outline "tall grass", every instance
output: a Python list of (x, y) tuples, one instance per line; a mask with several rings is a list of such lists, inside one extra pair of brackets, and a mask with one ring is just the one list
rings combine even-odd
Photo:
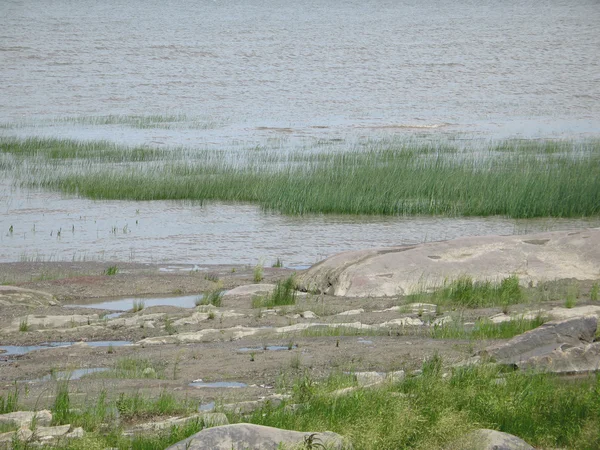
[(253, 298), (252, 303), (252, 308), (271, 307), (289, 305), (295, 304), (297, 297), (295, 277), (293, 275), (282, 281), (278, 281), (272, 293), (264, 297), (260, 296)]
[[(293, 410), (284, 406), (256, 411), (249, 420), (253, 423), (303, 431), (335, 431), (349, 438), (355, 450), (379, 450), (408, 448), (423, 449), (447, 448), (453, 440), (474, 428), (492, 428), (519, 436), (538, 448), (596, 449), (600, 447), (600, 428), (596, 425), (600, 419), (600, 376), (582, 381), (565, 381), (550, 375), (518, 372), (503, 374), (497, 368), (480, 366), (455, 369), (451, 377), (444, 379), (440, 358), (434, 358), (424, 363), (422, 376), (407, 379), (400, 383), (384, 385), (380, 388), (360, 389), (343, 396), (330, 395), (331, 391), (340, 387), (338, 381), (321, 383), (306, 379), (306, 374), (298, 378), (291, 403), (301, 404)], [(497, 382), (500, 376), (505, 382)]]
[(498, 284), (487, 281), (476, 282), (469, 276), (462, 276), (455, 280), (449, 281), (442, 287), (429, 293), (427, 292), (412, 294), (407, 297), (409, 302), (424, 301), (441, 305), (450, 304), (469, 307), (480, 307), (517, 304), (522, 302), (524, 298), (524, 293), (519, 284), (519, 279), (515, 274), (504, 279)]
[[(307, 151), (275, 152), (259, 150), (223, 153), (203, 150), (165, 150), (121, 147), (104, 142), (86, 143), (37, 138), (25, 140), (0, 137), (0, 151), (20, 157), (20, 162), (11, 161), (12, 172), (29, 185), (40, 186), (97, 199), (122, 199), (145, 200), (167, 199), (204, 201), (219, 200), (257, 203), (266, 209), (292, 214), (317, 213), (472, 216), (504, 215), (517, 218), (598, 216), (600, 210), (600, 140), (574, 144), (566, 142), (504, 143), (476, 151), (467, 151), (440, 144), (436, 145), (397, 141), (374, 143), (344, 151)], [(71, 159), (71, 164), (54, 163)]]

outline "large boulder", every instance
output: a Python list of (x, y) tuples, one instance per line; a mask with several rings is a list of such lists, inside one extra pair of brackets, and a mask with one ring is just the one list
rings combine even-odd
[(494, 236), (470, 237), (447, 241), (419, 244), (419, 245), (347, 252), (335, 255), (313, 266), (298, 278), (298, 285), (301, 290), (321, 292), (339, 296), (360, 297), (402, 295), (440, 287), (448, 280), (455, 280), (466, 274), (472, 277), (474, 281), (500, 281), (516, 273), (523, 283), (572, 278), (583, 280), (600, 280), (600, 228), (570, 232), (550, 232), (516, 236)]
[(4, 285), (0, 285), (0, 306), (14, 306), (18, 305), (25, 306), (49, 306), (58, 305), (59, 303), (54, 296), (48, 293), (40, 291), (13, 286)]
[(447, 450), (534, 450), (534, 448), (523, 440), (513, 435), (506, 433), (488, 429), (479, 429), (469, 433), (446, 447)]
[(247, 450), (251, 449), (270, 450), (280, 449), (282, 444), (289, 447), (300, 446), (310, 439), (316, 444), (321, 444), (330, 449), (337, 449), (348, 448), (341, 436), (332, 432), (313, 433), (292, 431), (252, 424), (243, 423), (239, 424), (228, 425), (204, 429), (198, 433), (168, 448), (167, 450)]
[(594, 339), (598, 322), (597, 316), (589, 316), (577, 317), (564, 320), (547, 322), (539, 327), (514, 337), (507, 342), (487, 347), (480, 354), (502, 364), (510, 364), (519, 366), (530, 359), (548, 355), (566, 344), (571, 347), (575, 347), (592, 343)]
[(545, 355), (532, 357), (518, 364), (518, 367), (522, 369), (532, 369), (562, 374), (580, 374), (588, 372), (595, 372), (600, 371), (600, 342), (596, 342), (591, 344), (573, 347), (565, 344)]

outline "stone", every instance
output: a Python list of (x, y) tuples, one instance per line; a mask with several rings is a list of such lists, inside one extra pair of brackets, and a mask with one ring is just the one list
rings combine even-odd
[(35, 417), (36, 426), (49, 426), (52, 420), (52, 416), (51, 411), (45, 410), (35, 412), (31, 411), (19, 411), (0, 415), (0, 424), (16, 426), (17, 427), (30, 427)]
[(380, 327), (401, 326), (420, 326), (425, 325), (423, 321), (417, 318), (406, 317), (402, 317), (385, 322), (379, 325)]
[(342, 316), (359, 315), (365, 312), (365, 310), (361, 308), (359, 309), (357, 309), (345, 311), (337, 314), (337, 316)]
[(591, 344), (575, 347), (564, 344), (548, 354), (540, 356), (535, 356), (516, 364), (521, 369), (532, 369), (561, 374), (579, 374), (600, 371), (600, 342), (596, 342)]
[(71, 426), (69, 425), (64, 425), (60, 426), (46, 427), (41, 426), (35, 428), (34, 435), (34, 440), (45, 441), (52, 440), (66, 435), (69, 431)]
[(383, 383), (385, 380), (385, 374), (373, 371), (369, 372), (358, 372), (354, 373), (354, 377), (356, 378), (358, 385), (362, 387)]
[(75, 314), (71, 315), (62, 315), (44, 316), (40, 317), (33, 315), (29, 315), (15, 318), (7, 328), (6, 326), (6, 331), (18, 331), (21, 323), (26, 322), (30, 328), (43, 328), (47, 329), (54, 328), (65, 328), (70, 329), (76, 326), (87, 325), (94, 322), (97, 322), (99, 318), (98, 314), (79, 315)]
[(308, 319), (315, 319), (319, 317), (314, 313), (315, 312), (310, 311), (305, 311), (301, 314), (303, 318)]
[(174, 417), (166, 420), (154, 422), (142, 423), (131, 429), (124, 431), (124, 434), (129, 436), (146, 432), (155, 432), (160, 430), (169, 429), (174, 426), (183, 426), (191, 422), (198, 421), (202, 421), (206, 427), (220, 426), (229, 424), (227, 417), (222, 413), (199, 413), (186, 417)]
[(250, 297), (258, 295), (267, 295), (272, 293), (275, 288), (274, 284), (261, 283), (263, 284), (252, 284), (240, 286), (237, 287), (225, 292), (222, 297)]
[[(424, 243), (419, 245), (354, 251), (337, 254), (313, 266), (298, 277), (299, 290), (349, 297), (384, 297), (403, 295), (442, 287), (447, 280), (455, 280), (467, 274), (475, 281), (487, 281), (498, 282), (516, 273), (524, 285), (559, 279), (600, 280), (600, 227), (576, 231), (565, 231), (538, 233), (524, 236), (493, 236), (469, 237), (440, 242)], [(544, 242), (544, 245), (535, 245), (531, 242)]]
[(549, 354), (564, 344), (572, 346), (577, 346), (593, 342), (596, 331), (598, 320), (596, 316), (584, 316), (558, 321), (547, 322), (539, 327), (514, 337), (507, 342), (490, 346), (483, 350), (480, 355), (491, 359), (499, 363), (516, 365), (533, 357), (539, 357)]
[(85, 433), (85, 432), (82, 427), (77, 427), (69, 433), (68, 433), (64, 436), (68, 439), (79, 439), (84, 437)]
[(45, 292), (29, 289), (14, 286), (0, 285), (0, 306), (41, 306), (50, 305), (50, 306), (59, 304), (56, 300), (53, 295)]
[(532, 446), (516, 436), (506, 433), (488, 429), (479, 429), (469, 433), (456, 441), (445, 447), (446, 450), (535, 450)]
[(280, 449), (282, 445), (290, 447), (301, 445), (312, 436), (313, 443), (321, 444), (330, 449), (337, 449), (348, 448), (342, 436), (331, 432), (313, 433), (292, 431), (252, 424), (242, 423), (238, 424), (221, 426), (205, 429), (183, 441), (171, 446), (166, 450), (245, 450), (250, 449), (273, 450)]
[(17, 440), (22, 441), (29, 441), (33, 438), (33, 433), (29, 428), (23, 427), (16, 431), (15, 435)]

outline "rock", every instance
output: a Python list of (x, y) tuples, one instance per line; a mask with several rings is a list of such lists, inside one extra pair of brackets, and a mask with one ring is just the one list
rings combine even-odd
[(144, 369), (142, 373), (143, 377), (148, 378), (155, 378), (156, 376), (156, 371), (155, 369), (151, 367), (148, 367)]
[(337, 314), (337, 316), (342, 316), (359, 315), (365, 312), (365, 310), (361, 308), (360, 309), (350, 310), (342, 312)]
[(137, 344), (144, 345), (158, 345), (163, 344), (192, 343), (222, 341), (237, 340), (247, 336), (255, 335), (260, 332), (264, 332), (264, 329), (258, 328), (251, 328), (240, 326), (223, 329), (206, 329), (193, 332), (181, 333), (173, 335), (153, 337), (140, 340)]
[(574, 278), (581, 280), (600, 280), (600, 227), (575, 232), (567, 231), (539, 233), (530, 235), (469, 237), (449, 241), (428, 243), (409, 246), (347, 252), (335, 255), (315, 265), (298, 277), (298, 287), (304, 291), (314, 291), (347, 297), (376, 297), (401, 295), (441, 287), (446, 280), (455, 280), (467, 273), (475, 281), (489, 281), (498, 282), (516, 273), (524, 284), (556, 279)]
[(390, 321), (385, 322), (379, 325), (381, 328), (393, 326), (420, 326), (425, 325), (423, 321), (417, 318), (405, 317), (401, 317), (403, 318), (394, 319)]
[(229, 424), (227, 417), (222, 413), (200, 413), (185, 417), (176, 417), (161, 421), (144, 423), (137, 426), (129, 430), (124, 431), (123, 435), (133, 435), (151, 431), (153, 432), (170, 428), (174, 426), (183, 426), (191, 422), (198, 421), (202, 421), (206, 427), (220, 426)]
[(556, 320), (560, 320), (587, 315), (593, 315), (600, 316), (600, 306), (596, 305), (587, 305), (583, 306), (570, 308), (555, 307), (546, 313), (547, 315)]
[(76, 439), (83, 438), (85, 434), (85, 432), (82, 427), (78, 427), (71, 431), (72, 432), (66, 434), (65, 437), (68, 439)]
[(222, 297), (250, 297), (258, 295), (267, 295), (272, 293), (275, 288), (275, 284), (254, 284), (239, 286), (224, 293)]
[(506, 433), (488, 429), (479, 429), (469, 433), (446, 447), (447, 450), (534, 450), (534, 448), (521, 439), (513, 435)]
[(411, 303), (406, 305), (401, 308), (417, 314), (436, 314), (437, 310), (437, 305), (433, 304), (423, 303)]
[(314, 313), (315, 312), (310, 311), (305, 311), (301, 314), (303, 318), (308, 319), (315, 319), (319, 317)]
[(23, 427), (18, 430), (17, 430), (15, 435), (17, 440), (22, 441), (29, 441), (33, 438), (33, 433), (29, 428)]
[(0, 415), (0, 424), (16, 426), (17, 427), (30, 427), (35, 417), (36, 426), (49, 426), (52, 420), (52, 416), (51, 411), (45, 410), (35, 412), (29, 411), (19, 411)]
[(596, 342), (588, 345), (574, 347), (564, 344), (548, 354), (540, 356), (535, 356), (516, 364), (520, 369), (533, 369), (555, 373), (564, 374), (577, 374), (600, 371), (600, 342)]
[(358, 385), (362, 387), (367, 386), (383, 383), (385, 380), (385, 374), (377, 372), (371, 371), (373, 372), (358, 372), (354, 373), (354, 377), (356, 378)]
[(34, 435), (34, 440), (45, 441), (52, 440), (59, 437), (65, 436), (69, 432), (71, 425), (61, 425), (63, 426), (46, 427), (40, 426), (35, 428)]
[(510, 316), (503, 313), (499, 313), (489, 317), (488, 320), (490, 320), (492, 323), (497, 324), (507, 322), (509, 322), (514, 319)]
[(0, 306), (41, 306), (50, 305), (50, 306), (58, 304), (54, 296), (48, 293), (40, 291), (22, 288), (21, 287), (0, 285)]
[[(11, 432), (0, 433), (0, 444), (9, 443), (11, 443), (13, 440), (16, 432), (14, 431), (9, 431)], [(5, 448), (5, 447), (0, 446), (0, 448)], [(6, 448), (10, 448), (11, 447), (6, 447)]]
[(238, 403), (228, 404), (223, 405), (222, 408), (224, 412), (239, 414), (248, 414), (254, 411), (263, 407), (267, 403), (274, 407), (279, 406), (285, 398), (287, 398), (290, 396), (280, 395), (276, 394), (259, 400), (239, 402)]
[(596, 331), (598, 320), (596, 316), (584, 316), (558, 321), (547, 322), (539, 327), (514, 337), (507, 342), (496, 345), (490, 346), (483, 350), (479, 355), (491, 358), (497, 362), (505, 364), (518, 364), (531, 358), (549, 354), (564, 344), (575, 346), (593, 342)]
[(250, 449), (273, 450), (280, 449), (281, 445), (290, 446), (297, 446), (304, 443), (306, 439), (312, 436), (313, 442), (327, 446), (327, 448), (336, 449), (348, 448), (340, 435), (330, 432), (317, 433), (292, 431), (252, 424), (240, 423), (241, 424), (228, 425), (205, 429), (187, 439), (168, 448), (168, 450), (202, 450), (206, 449), (217, 450), (242, 450)]
[(78, 315), (66, 315), (44, 316), (41, 317), (33, 315), (29, 315), (15, 318), (10, 325), (6, 327), (6, 331), (18, 331), (22, 323), (26, 322), (29, 327), (34, 328), (63, 328), (67, 327), (69, 329), (77, 326), (90, 324), (93, 322), (97, 322), (99, 318), (98, 314)]

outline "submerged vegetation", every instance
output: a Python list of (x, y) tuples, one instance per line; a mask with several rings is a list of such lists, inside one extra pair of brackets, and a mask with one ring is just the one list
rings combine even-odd
[(173, 200), (254, 202), (267, 209), (290, 214), (317, 213), (476, 216), (502, 215), (518, 218), (541, 217), (579, 217), (600, 215), (600, 140), (580, 143), (558, 142), (510, 142), (490, 145), (483, 149), (463, 149), (440, 143), (422, 143), (396, 140), (364, 143), (343, 151), (328, 148), (299, 150), (285, 152), (262, 149), (222, 151), (199, 149), (157, 149), (149, 147), (126, 147), (108, 143), (37, 138), (23, 139), (0, 137), (0, 168), (8, 169), (21, 183), (77, 194), (96, 199)]

